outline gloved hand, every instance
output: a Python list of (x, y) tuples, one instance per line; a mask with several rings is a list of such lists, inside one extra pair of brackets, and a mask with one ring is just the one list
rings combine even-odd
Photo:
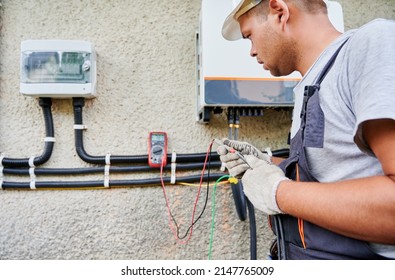
[(243, 176), (242, 179), (244, 193), (254, 206), (254, 207), (268, 215), (274, 215), (283, 213), (277, 204), (276, 197), (277, 189), (281, 181), (285, 180), (289, 180), (280, 168), (273, 163), (262, 160), (250, 155), (246, 155), (245, 158), (248, 163), (253, 169), (248, 169)]
[(253, 155), (258, 158), (266, 160), (270, 160), (270, 156), (266, 153), (262, 153), (259, 149), (247, 142), (243, 142), (234, 140), (230, 140), (226, 138), (224, 138), (223, 140), (222, 138), (223, 144), (236, 150), (242, 154), (245, 155)]
[(225, 145), (236, 150), (243, 155), (252, 155), (259, 159), (263, 160), (271, 164), (271, 156), (266, 153), (263, 153), (258, 149), (252, 145), (246, 142), (243, 142), (226, 139), (223, 140), (224, 145), (220, 145), (217, 149), (217, 153), (220, 155), (220, 159), (225, 165), (228, 170), (230, 175), (234, 177), (241, 175), (248, 169), (250, 168), (240, 157), (237, 153), (229, 152)]

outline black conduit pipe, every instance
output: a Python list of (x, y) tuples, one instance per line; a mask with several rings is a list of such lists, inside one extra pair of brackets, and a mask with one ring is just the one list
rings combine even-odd
[(249, 217), (250, 233), (250, 259), (253, 260), (257, 260), (257, 236), (256, 225), (255, 212), (254, 207), (247, 197), (245, 197), (246, 202), (248, 210)]
[(245, 196), (244, 194), (242, 184), (240, 179), (236, 184), (231, 184), (231, 187), (234, 201), (236, 210), (238, 216), (241, 221), (245, 221), (247, 217), (247, 212)]
[[(104, 173), (104, 167), (99, 167), (77, 168), (35, 168), (34, 173), (37, 175), (79, 175), (100, 173)], [(110, 166), (110, 173), (120, 173), (143, 172), (155, 171), (158, 170), (147, 165), (139, 166), (135, 165), (133, 166)], [(29, 168), (18, 168), (6, 167), (2, 170), (4, 174), (13, 175), (30, 175)], [(202, 169), (205, 163), (177, 163), (177, 170), (189, 170)], [(244, 221), (246, 218), (246, 211), (245, 213), (246, 205), (243, 199), (241, 201), (235, 200), (236, 208), (240, 220)], [(239, 184), (231, 184), (232, 192), (239, 192), (235, 197), (240, 198), (243, 193), (242, 188)], [(273, 151), (273, 155), (277, 154), (283, 156), (288, 153), (288, 150), (284, 149), (277, 151)], [(218, 168), (223, 164), (219, 161), (211, 162), (211, 168)], [(164, 167), (164, 170), (171, 170), (171, 165), (169, 164)]]
[[(54, 137), (54, 131), (52, 114), (51, 110), (52, 102), (50, 98), (39, 98), (39, 104), (42, 108), (44, 117), (46, 134), (46, 137)], [(34, 165), (37, 166), (41, 165), (48, 161), (51, 155), (53, 150), (54, 142), (50, 141), (46, 141), (42, 155), (35, 157), (33, 161)], [(29, 167), (29, 159), (27, 158), (17, 159), (4, 157), (1, 164), (5, 167)]]
[[(105, 156), (94, 156), (90, 155), (85, 151), (83, 143), (83, 129), (75, 129), (75, 144), (77, 153), (82, 160), (88, 163), (95, 164), (106, 164)], [(111, 164), (130, 163), (148, 163), (148, 155), (125, 156), (111, 155), (110, 158)], [(74, 116), (74, 120), (76, 125), (83, 125), (82, 110), (85, 101), (84, 98), (73, 98)], [(204, 162), (206, 157), (206, 153), (199, 153), (197, 154), (177, 154), (177, 163), (186, 162)], [(211, 157), (213, 161), (219, 160), (219, 155), (215, 152), (211, 152)], [(172, 155), (168, 153), (167, 157), (167, 161), (170, 162)]]
[[(39, 181), (35, 182), (35, 189), (46, 188), (57, 188), (61, 189), (66, 188), (75, 188), (98, 187), (104, 187), (104, 180), (97, 180), (95, 181)], [(135, 186), (137, 187), (145, 185), (161, 185), (161, 178), (150, 178), (148, 179), (122, 180), (109, 180), (109, 187), (124, 186)], [(2, 189), (30, 189), (30, 182), (12, 182), (4, 181), (2, 185)], [(188, 183), (199, 182), (202, 176), (200, 175), (190, 175), (176, 178), (178, 182)], [(216, 180), (223, 176), (223, 173), (216, 174), (210, 174), (210, 180)], [(171, 177), (163, 177), (163, 183), (171, 183)], [(209, 175), (205, 174), (203, 177), (203, 180), (207, 180)]]
[[(79, 175), (99, 173), (104, 173), (106, 167), (101, 167), (75, 168), (35, 168), (34, 173), (36, 175)], [(158, 172), (158, 169), (154, 169), (147, 165), (148, 166), (110, 166), (109, 173), (120, 173), (139, 172), (143, 172), (154, 171)], [(4, 174), (15, 175), (30, 175), (29, 168), (4, 168), (3, 171)], [(185, 170), (202, 169), (204, 164), (205, 163), (181, 163), (177, 165), (177, 170)], [(211, 168), (216, 167), (221, 167), (222, 163), (219, 161), (215, 162), (210, 163)], [(171, 165), (167, 164), (164, 168), (164, 170), (171, 170)]]
[[(89, 167), (87, 168), (35, 168), (34, 173), (36, 175), (79, 175), (99, 173), (103, 173), (105, 168), (103, 167)], [(246, 200), (244, 195), (241, 182), (236, 183), (238, 184), (231, 184), (236, 211), (240, 220), (243, 221), (247, 218)], [(110, 166), (110, 173), (118, 173), (141, 172), (157, 171), (153, 168), (147, 165), (143, 166)], [(3, 170), (3, 174), (14, 175), (30, 175), (29, 168), (9, 168), (5, 167)], [(179, 163), (177, 166), (177, 170), (185, 170), (202, 169), (204, 164), (205, 163)], [(277, 151), (273, 151), (273, 155), (280, 156), (285, 156), (290, 152), (286, 149)], [(220, 161), (210, 162), (210, 168), (216, 168), (221, 167), (222, 163)], [(171, 170), (171, 165), (166, 165), (163, 170)], [(98, 184), (101, 185), (100, 180)], [(9, 183), (12, 187), (12, 183)]]

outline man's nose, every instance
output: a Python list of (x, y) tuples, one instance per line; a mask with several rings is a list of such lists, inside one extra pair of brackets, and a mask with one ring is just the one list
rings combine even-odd
[(250, 56), (252, 57), (256, 57), (257, 55), (256, 49), (252, 46), (250, 50)]

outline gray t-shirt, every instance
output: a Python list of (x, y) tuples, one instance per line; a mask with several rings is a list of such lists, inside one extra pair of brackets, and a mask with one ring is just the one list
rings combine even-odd
[[(350, 38), (340, 52), (332, 68), (323, 81), (319, 92), (320, 102), (325, 118), (324, 148), (307, 148), (306, 150), (309, 166), (313, 175), (321, 182), (328, 182), (379, 175), (383, 174), (381, 164), (373, 154), (364, 140), (360, 129), (360, 124), (367, 120), (387, 118), (388, 119), (395, 119), (395, 21), (377, 19), (356, 30), (352, 30), (343, 34), (324, 51), (295, 88), (295, 104), (291, 134), (293, 138), (300, 126), (300, 113), (303, 100), (303, 90), (306, 85), (311, 85), (329, 59), (345, 39)], [(377, 252), (388, 257), (395, 258), (395, 246), (391, 246), (371, 243), (371, 247)]]

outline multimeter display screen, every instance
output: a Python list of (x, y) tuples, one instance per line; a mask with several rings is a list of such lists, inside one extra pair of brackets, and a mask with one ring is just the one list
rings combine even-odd
[(152, 134), (152, 141), (165, 141), (165, 137), (164, 134)]

